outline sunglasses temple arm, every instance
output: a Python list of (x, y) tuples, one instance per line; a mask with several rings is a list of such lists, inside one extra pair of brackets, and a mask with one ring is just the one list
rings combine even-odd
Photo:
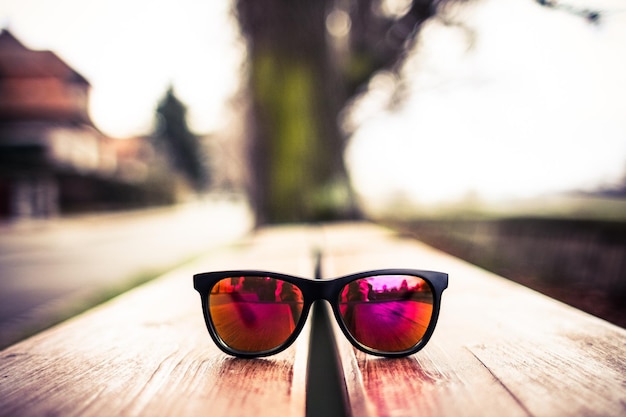
[(323, 254), (321, 249), (319, 248), (314, 249), (315, 267), (314, 275), (315, 279), (322, 279), (322, 268), (321, 266)]

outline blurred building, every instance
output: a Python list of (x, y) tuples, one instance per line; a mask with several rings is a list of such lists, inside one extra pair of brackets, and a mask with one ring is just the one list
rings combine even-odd
[[(61, 212), (90, 210), (130, 204), (137, 198), (136, 188), (142, 177), (142, 164), (150, 163), (129, 154), (128, 146), (120, 146), (120, 141), (107, 137), (95, 127), (88, 114), (89, 82), (51, 51), (30, 50), (5, 29), (0, 33), (0, 217), (48, 217)], [(133, 150), (140, 148), (135, 142)], [(121, 149), (124, 153), (118, 157)]]

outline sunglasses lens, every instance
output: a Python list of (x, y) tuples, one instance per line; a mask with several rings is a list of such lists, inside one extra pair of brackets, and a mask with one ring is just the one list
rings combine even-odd
[(351, 335), (360, 343), (369, 349), (386, 352), (402, 352), (410, 349), (420, 342), (427, 330), (432, 316), (434, 299), (432, 290), (428, 283), (420, 277), (407, 275), (384, 275), (363, 278), (353, 281), (344, 287), (340, 295), (339, 305), (341, 317)]
[(300, 319), (303, 307), (303, 299), (301, 291), (293, 284), (274, 278), (255, 276), (225, 278), (217, 282), (210, 292), (208, 301), (209, 311), (213, 325), (218, 335), (227, 346), (235, 350), (248, 353), (256, 353), (274, 349), (282, 345), (291, 335)]

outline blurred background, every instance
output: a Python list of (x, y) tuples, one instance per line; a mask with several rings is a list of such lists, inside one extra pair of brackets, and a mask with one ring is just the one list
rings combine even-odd
[[(37, 278), (25, 278), (24, 262), (36, 277), (47, 261), (32, 261), (41, 248), (67, 253), (95, 242), (89, 228), (98, 223), (126, 240), (141, 234), (152, 242), (169, 234), (160, 251), (171, 252), (173, 237), (196, 242), (160, 271), (214, 244), (266, 224), (363, 219), (378, 221), (439, 248), (626, 327), (626, 100), (626, 0), (328, 0), (312, 2), (285, 2), (277, 0), (182, 0), (178, 1), (116, 0), (0, 0), (0, 165), (1, 277), (5, 295), (15, 291), (49, 302), (50, 292), (34, 296)], [(104, 284), (150, 269), (151, 258), (97, 278)], [(16, 306), (6, 311), (0, 330), (35, 314)], [(165, 227), (180, 222), (180, 209), (201, 228)], [(71, 269), (84, 276), (68, 258), (65, 277)], [(155, 234), (131, 232), (136, 224)], [(85, 229), (71, 237), (61, 231)], [(207, 240), (190, 237), (200, 232)]]

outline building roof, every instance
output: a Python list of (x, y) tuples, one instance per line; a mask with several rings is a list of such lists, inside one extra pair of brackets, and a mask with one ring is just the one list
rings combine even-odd
[(53, 52), (46, 50), (31, 50), (25, 46), (7, 30), (3, 29), (0, 33), (0, 78), (33, 78), (50, 77), (59, 78), (71, 82), (81, 83), (89, 85), (87, 79), (68, 65)]
[(46, 50), (32, 50), (23, 45), (13, 34), (3, 29), (0, 33), (0, 123), (12, 123), (18, 121), (46, 121), (50, 123), (79, 123), (93, 125), (88, 113), (88, 96), (90, 85), (86, 78), (73, 69), (54, 53)]

